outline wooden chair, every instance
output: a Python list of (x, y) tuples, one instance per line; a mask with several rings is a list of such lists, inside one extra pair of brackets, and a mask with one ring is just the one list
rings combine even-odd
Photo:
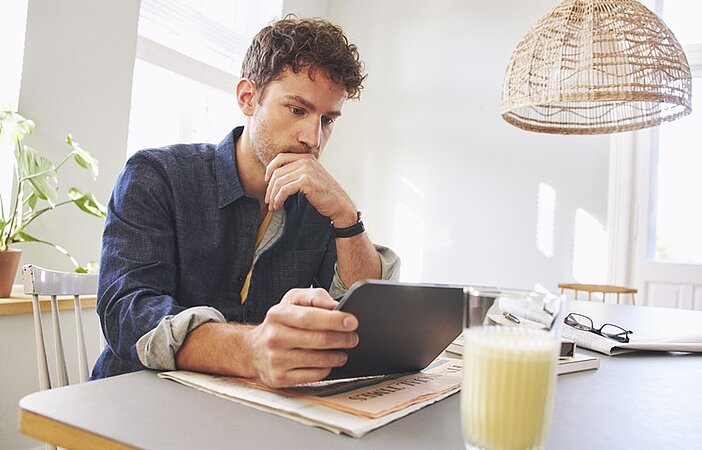
[(574, 291), (574, 299), (578, 300), (578, 292), (583, 291), (588, 293), (588, 300), (591, 301), (593, 293), (597, 293), (602, 294), (602, 301), (604, 304), (606, 297), (607, 294), (616, 294), (616, 303), (620, 304), (620, 295), (625, 294), (631, 294), (632, 298), (632, 304), (635, 304), (635, 294), (637, 293), (637, 289), (625, 287), (610, 285), (585, 284), (569, 283), (561, 283), (557, 286), (561, 289), (561, 293), (564, 293), (564, 290), (569, 289)]
[(41, 390), (51, 389), (52, 385), (48, 367), (39, 299), (40, 295), (50, 297), (57, 373), (57, 383), (55, 387), (66, 386), (69, 382), (62, 336), (57, 296), (62, 295), (74, 295), (75, 322), (77, 346), (79, 382), (85, 382), (88, 377), (88, 366), (80, 297), (82, 295), (94, 295), (97, 291), (97, 274), (81, 274), (48, 270), (34, 265), (26, 265), (22, 268), (25, 293), (33, 296), (32, 297), (39, 384)]

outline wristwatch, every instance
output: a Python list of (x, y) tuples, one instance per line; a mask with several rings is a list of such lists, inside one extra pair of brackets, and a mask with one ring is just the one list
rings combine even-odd
[(361, 212), (357, 210), (357, 223), (347, 227), (341, 228), (335, 228), (332, 220), (331, 224), (332, 230), (336, 238), (346, 238), (355, 236), (364, 232), (365, 228), (363, 223), (361, 219)]

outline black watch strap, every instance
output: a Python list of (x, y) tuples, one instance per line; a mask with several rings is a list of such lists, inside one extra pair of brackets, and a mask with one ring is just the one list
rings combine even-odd
[(364, 232), (365, 228), (363, 223), (361, 219), (361, 212), (357, 210), (357, 223), (352, 225), (348, 227), (340, 228), (334, 227), (333, 221), (331, 224), (334, 235), (338, 238), (346, 238), (355, 236)]

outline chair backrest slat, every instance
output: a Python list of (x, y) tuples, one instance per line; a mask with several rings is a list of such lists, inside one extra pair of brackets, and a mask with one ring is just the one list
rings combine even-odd
[(85, 382), (88, 378), (88, 372), (87, 355), (83, 324), (82, 319), (82, 309), (79, 295), (74, 295), (74, 301), (75, 323), (77, 335), (78, 374), (79, 373), (80, 382)]
[(61, 325), (60, 321), (58, 303), (56, 295), (51, 295), (51, 313), (52, 317), (54, 341), (55, 355), (58, 383), (59, 388), (68, 384), (68, 378), (65, 355), (61, 330)]
[(620, 302), (620, 294), (631, 294), (632, 304), (636, 305), (635, 296), (637, 289), (633, 288), (611, 285), (584, 284), (574, 283), (561, 283), (557, 286), (561, 289), (562, 294), (566, 288), (574, 291), (574, 299), (578, 300), (578, 292), (583, 291), (588, 292), (588, 300), (592, 300), (592, 293), (601, 294), (602, 298), (602, 302), (606, 302), (606, 294), (615, 294), (616, 302), (618, 305)]
[(48, 366), (41, 315), (40, 295), (50, 296), (52, 321), (57, 371), (57, 386), (65, 386), (69, 383), (57, 296), (62, 295), (72, 295), (74, 299), (74, 305), (78, 363), (78, 371), (80, 382), (86, 381), (88, 377), (88, 365), (80, 295), (94, 295), (97, 291), (97, 274), (81, 274), (48, 270), (34, 265), (27, 265), (22, 268), (25, 293), (32, 295), (38, 372), (40, 390), (48, 389), (52, 387)]
[(51, 386), (46, 351), (43, 334), (43, 329), (41, 317), (41, 310), (39, 302), (39, 296), (35, 294), (32, 297), (35, 338), (36, 356), (37, 360), (39, 384), (41, 390), (51, 389)]

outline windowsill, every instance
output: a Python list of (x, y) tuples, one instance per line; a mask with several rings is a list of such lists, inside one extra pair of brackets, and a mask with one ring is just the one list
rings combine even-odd
[[(32, 314), (32, 297), (23, 293), (22, 285), (17, 285), (9, 298), (0, 298), (0, 316), (27, 314)], [(59, 310), (73, 310), (73, 296), (59, 296), (58, 299)], [(95, 308), (96, 302), (96, 295), (81, 296), (81, 305), (82, 309)], [(50, 312), (51, 308), (50, 303), (50, 298), (46, 296), (40, 296), (40, 304), (42, 312)]]

